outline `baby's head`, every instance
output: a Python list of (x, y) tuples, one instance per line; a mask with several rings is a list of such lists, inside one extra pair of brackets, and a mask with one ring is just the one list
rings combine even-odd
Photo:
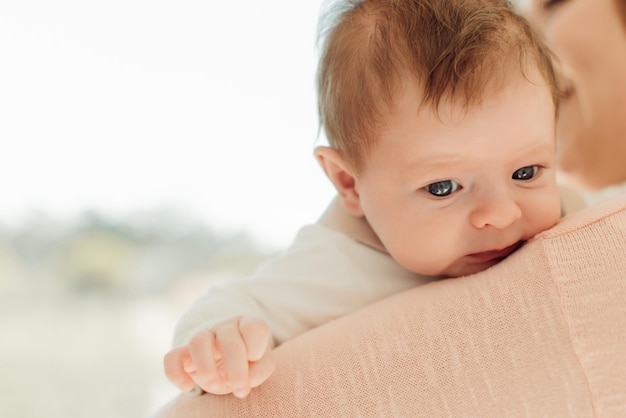
[(330, 147), (318, 147), (315, 154), (339, 193), (346, 208), (355, 216), (365, 216), (391, 255), (406, 268), (419, 273), (440, 276), (462, 276), (484, 270), (514, 251), (521, 243), (557, 222), (560, 208), (554, 173), (554, 118), (557, 89), (549, 55), (522, 18), (503, 0), (365, 0), (347, 1), (326, 32), (318, 76), (319, 113)]

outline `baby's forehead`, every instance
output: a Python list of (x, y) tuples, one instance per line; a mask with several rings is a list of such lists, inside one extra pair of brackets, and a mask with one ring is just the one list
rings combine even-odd
[(554, 104), (552, 98), (552, 92), (545, 81), (544, 84), (532, 82), (521, 74), (505, 78), (502, 83), (495, 84), (484, 90), (479, 99), (469, 102), (462, 96), (445, 98), (436, 103), (432, 101), (426, 102), (421, 92), (415, 83), (407, 83), (404, 88), (398, 92), (398, 96), (387, 115), (385, 125), (376, 139), (378, 141), (395, 141), (397, 147), (403, 146), (402, 137), (410, 141), (418, 140), (439, 142), (442, 136), (458, 138), (488, 136), (493, 134), (506, 140), (514, 140), (520, 142), (539, 137), (549, 139), (551, 143), (554, 139)]
[[(456, 84), (452, 81), (437, 95), (429, 95), (429, 86), (423, 80), (423, 74), (406, 74), (401, 77), (394, 95), (390, 111), (400, 101), (405, 100), (408, 94), (419, 98), (419, 110), (429, 110), (439, 114), (453, 113), (455, 117), (480, 108), (503, 91), (521, 83), (530, 83), (554, 95), (554, 86), (552, 81), (547, 79), (539, 65), (535, 60), (527, 59), (525, 63), (512, 60), (506, 63), (502, 63), (501, 71), (493, 71), (490, 76), (475, 80), (473, 84), (469, 87), (462, 83)], [(559, 103), (553, 96), (553, 101), (557, 104)]]

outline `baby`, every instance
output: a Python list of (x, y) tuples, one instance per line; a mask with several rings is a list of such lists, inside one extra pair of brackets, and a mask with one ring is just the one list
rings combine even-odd
[[(164, 356), (166, 375), (178, 388), (244, 397), (273, 373), (272, 348), (296, 335), (390, 295), (436, 278), (459, 277), (481, 272), (502, 260), (539, 232), (553, 226), (560, 217), (560, 200), (555, 178), (555, 119), (557, 92), (549, 55), (527, 24), (505, 0), (357, 0), (342, 2), (326, 32), (318, 73), (319, 114), (330, 145), (317, 147), (314, 154), (337, 190), (342, 209), (334, 208), (317, 223), (303, 228), (287, 252), (263, 265), (254, 275), (211, 288), (182, 319), (178, 327), (173, 350)], [(350, 234), (350, 222), (366, 233)]]

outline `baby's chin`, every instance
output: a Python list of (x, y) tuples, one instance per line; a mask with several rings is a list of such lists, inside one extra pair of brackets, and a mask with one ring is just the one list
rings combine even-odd
[(421, 275), (437, 278), (445, 279), (462, 277), (472, 275), (483, 271), (502, 261), (506, 257), (499, 257), (487, 260), (479, 260), (470, 256), (465, 256), (446, 265), (440, 259), (438, 263), (424, 263), (424, 259), (417, 262), (414, 260), (405, 260), (395, 259), (398, 263), (408, 270)]
[(461, 277), (468, 276), (479, 273), (486, 270), (501, 261), (500, 259), (496, 259), (479, 263), (459, 263), (451, 266), (439, 275), (444, 278), (457, 278)]

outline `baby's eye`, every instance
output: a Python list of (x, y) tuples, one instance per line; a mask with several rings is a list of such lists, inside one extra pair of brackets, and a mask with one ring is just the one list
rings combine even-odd
[(543, 8), (545, 9), (549, 9), (553, 7), (559, 5), (557, 4), (563, 3), (566, 1), (564, 0), (544, 0), (542, 3)]
[(458, 190), (459, 184), (452, 180), (443, 180), (427, 185), (424, 189), (432, 195), (439, 197), (445, 197)]
[(527, 166), (519, 169), (514, 172), (512, 176), (512, 179), (517, 180), (529, 180), (533, 178), (537, 174), (539, 167), (537, 166)]

